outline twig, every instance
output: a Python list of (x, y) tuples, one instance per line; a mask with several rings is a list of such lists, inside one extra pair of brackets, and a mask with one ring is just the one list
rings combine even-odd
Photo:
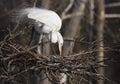
[(120, 14), (105, 14), (105, 18), (120, 18)]
[(63, 12), (62, 11), (61, 18), (63, 18), (67, 15), (66, 14), (71, 8), (73, 6), (74, 0), (70, 0), (70, 2)]
[(15, 32), (18, 27), (19, 27), (20, 23), (20, 21), (18, 21), (15, 27), (14, 27), (12, 32)]
[(64, 15), (66, 16), (62, 17), (62, 21), (63, 20), (70, 18), (77, 16), (80, 16), (84, 13), (79, 12), (75, 12), (75, 13)]
[(48, 68), (46, 66), (45, 71), (46, 75), (49, 80), (52, 81), (51, 77), (50, 77), (48, 72)]
[(120, 6), (120, 2), (116, 2), (118, 3), (114, 3), (108, 4), (105, 6), (106, 8), (111, 7), (115, 7)]

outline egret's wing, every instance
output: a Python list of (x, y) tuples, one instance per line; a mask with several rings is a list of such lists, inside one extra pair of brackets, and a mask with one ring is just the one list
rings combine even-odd
[(51, 27), (52, 28), (54, 28), (51, 30), (55, 31), (59, 31), (61, 27), (62, 23), (60, 18), (55, 12), (48, 10), (37, 8), (28, 8), (23, 11), (30, 12), (28, 14), (28, 18), (41, 22)]
[(44, 25), (42, 29), (43, 32), (46, 33), (50, 33), (52, 30), (52, 28), (48, 27), (50, 26)]
[(39, 23), (37, 24), (42, 23), (50, 27), (50, 29), (51, 27), (53, 32), (58, 31), (60, 30), (62, 23), (61, 19), (60, 18), (57, 13), (56, 13), (53, 11), (44, 9), (36, 8), (23, 8), (25, 9), (16, 10), (13, 12), (11, 16), (13, 16), (13, 20), (14, 22), (19, 20), (20, 21), (22, 22), (31, 20), (34, 21), (35, 25), (37, 23)]

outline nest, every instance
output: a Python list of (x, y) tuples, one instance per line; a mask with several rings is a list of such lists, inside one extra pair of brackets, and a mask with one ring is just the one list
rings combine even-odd
[(66, 74), (69, 80), (67, 81), (75, 81), (79, 82), (82, 81), (87, 82), (91, 82), (87, 79), (90, 79), (95, 80), (104, 78), (104, 76), (100, 76), (100, 75), (101, 74), (97, 73), (96, 68), (100, 67), (99, 62), (95, 61), (95, 59), (93, 55), (93, 53), (96, 53), (93, 50), (88, 52), (87, 51), (83, 51), (80, 53), (75, 54), (68, 56), (63, 56), (63, 57), (56, 55), (51, 55), (47, 56), (41, 55), (37, 53), (36, 49), (38, 45), (29, 46), (27, 45), (23, 45), (16, 42), (15, 39), (16, 35), (9, 34), (4, 37), (4, 38), (5, 39), (0, 42), (0, 68), (1, 66), (0, 73), (0, 80), (4, 80), (10, 82), (8, 81), (14, 82), (18, 82), (22, 75), (26, 76), (26, 73), (36, 74), (40, 76), (41, 72), (45, 74), (45, 77), (40, 79), (42, 80), (46, 78), (47, 78), (51, 81), (57, 83), (55, 82), (59, 82), (61, 78), (60, 74), (62, 73)]

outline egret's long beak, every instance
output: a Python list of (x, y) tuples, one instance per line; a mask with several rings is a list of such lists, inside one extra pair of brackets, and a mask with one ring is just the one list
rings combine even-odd
[(63, 44), (63, 40), (62, 35), (58, 32), (56, 33), (57, 37), (58, 44), (60, 55), (61, 57), (63, 55), (62, 48)]
[(60, 56), (62, 56), (62, 48), (61, 46), (59, 53), (60, 51)]

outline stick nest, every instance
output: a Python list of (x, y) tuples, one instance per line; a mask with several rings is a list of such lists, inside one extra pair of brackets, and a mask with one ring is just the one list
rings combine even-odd
[(74, 54), (69, 56), (64, 56), (62, 57), (57, 55), (53, 55), (45, 56), (38, 54), (37, 53), (36, 49), (38, 45), (29, 46), (27, 45), (23, 45), (19, 43), (16, 42), (15, 39), (16, 36), (11, 34), (7, 34), (1, 42), (0, 40), (0, 65), (1, 69), (0, 70), (0, 80), (11, 81), (12, 79), (12, 82), (18, 81), (22, 75), (26, 76), (26, 74), (30, 73), (33, 75), (37, 74), (39, 77), (43, 72), (45, 75), (45, 77), (40, 79), (42, 80), (46, 78), (54, 82), (59, 82), (59, 81), (61, 78), (60, 74), (63, 73), (64, 73), (68, 76), (69, 80), (76, 80), (80, 81), (82, 80), (86, 82), (89, 82), (87, 78), (98, 79), (102, 77), (96, 72), (96, 68), (99, 67), (100, 67), (99, 62), (96, 62), (94, 57), (93, 55), (94, 51), (88, 51), (90, 52), (82, 51), (81, 52), (81, 53)]

